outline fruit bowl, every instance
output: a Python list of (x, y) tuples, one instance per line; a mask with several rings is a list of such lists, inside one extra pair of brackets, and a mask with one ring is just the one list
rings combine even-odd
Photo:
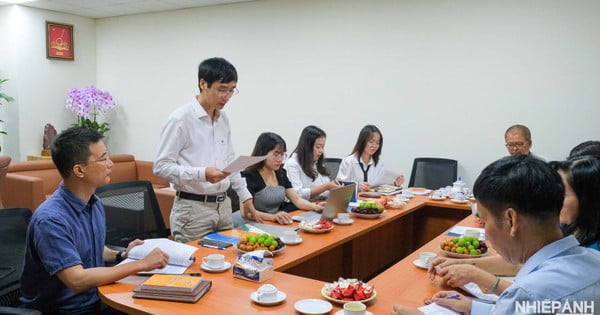
[(378, 211), (374, 213), (368, 213), (356, 212), (355, 209), (352, 209), (351, 212), (353, 215), (354, 216), (360, 218), (373, 219), (381, 218), (386, 211), (384, 210), (380, 212)]
[(322, 296), (333, 303), (343, 304), (350, 301), (356, 301), (364, 303), (368, 302), (374, 299), (377, 294), (373, 287), (363, 282), (356, 279), (346, 279), (340, 278), (339, 280), (332, 283), (325, 284), (321, 291)]
[(248, 235), (244, 238), (241, 239), (239, 243), (234, 244), (234, 247), (238, 252), (243, 253), (259, 250), (265, 250), (269, 251), (274, 255), (282, 252), (286, 247), (286, 246), (280, 238), (273, 235), (266, 233), (261, 234), (254, 234)]
[[(254, 249), (257, 250), (266, 250), (272, 253), (273, 256), (279, 255), (281, 253), (288, 247), (282, 242), (283, 246), (279, 248), (274, 250), (262, 249)], [(238, 253), (243, 254), (249, 252), (251, 251), (249, 251), (243, 250), (239, 248), (238, 249), (238, 244), (234, 244), (233, 246)]]
[(299, 223), (298, 228), (306, 232), (319, 234), (320, 233), (325, 233), (331, 231), (334, 227), (334, 226), (330, 221), (326, 221), (310, 222), (303, 221)]
[(456, 237), (449, 239), (442, 243), (438, 247), (440, 252), (444, 255), (448, 257), (455, 258), (477, 258), (482, 257), (488, 255), (488, 248), (487, 244), (483, 241), (478, 240), (477, 237), (469, 236), (463, 236), (459, 237)]

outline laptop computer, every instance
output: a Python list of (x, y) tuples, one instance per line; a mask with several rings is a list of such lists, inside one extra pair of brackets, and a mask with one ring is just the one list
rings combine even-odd
[(347, 213), (347, 208), (353, 195), (356, 191), (356, 184), (351, 184), (332, 189), (329, 194), (326, 204), (321, 216), (321, 220), (328, 220), (330, 221), (337, 216), (338, 213)]
[(330, 191), (324, 210), (320, 213), (313, 211), (307, 211), (299, 215), (293, 216), (292, 219), (296, 221), (305, 221), (309, 222), (321, 220), (331, 220), (336, 217), (338, 213), (342, 213), (347, 212), (347, 208), (353, 195), (356, 191), (356, 184), (352, 183), (353, 184), (338, 187), (331, 190)]

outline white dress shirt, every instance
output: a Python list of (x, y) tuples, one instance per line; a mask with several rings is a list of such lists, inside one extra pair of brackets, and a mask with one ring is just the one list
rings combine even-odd
[[(311, 187), (318, 186), (330, 182), (330, 178), (317, 172), (317, 176), (314, 180), (305, 174), (301, 166), (298, 161), (297, 154), (293, 153), (289, 159), (284, 163), (284, 169), (287, 171), (287, 175), (293, 187), (302, 198), (309, 200), (311, 200), (310, 195)], [(327, 197), (330, 191), (326, 191), (311, 199), (323, 199)], [(312, 167), (316, 172), (316, 162)]]
[[(364, 174), (362, 169), (359, 163), (359, 158), (355, 153), (344, 158), (341, 163), (338, 171), (337, 178), (347, 181), (360, 182), (364, 182)], [(383, 164), (380, 159), (376, 166), (372, 158), (371, 158), (368, 164), (361, 160), (364, 169), (367, 170), (367, 182), (372, 183), (380, 176), (383, 171)]]
[(168, 118), (161, 133), (158, 148), (153, 167), (154, 174), (171, 182), (175, 190), (198, 194), (206, 194), (210, 195), (225, 192), (231, 183), (232, 187), (237, 193), (242, 201), (250, 199), (251, 195), (247, 189), (245, 180), (241, 176), (239, 172), (232, 174), (218, 183), (212, 184), (206, 180), (206, 167), (215, 167), (221, 170), (233, 161), (235, 156), (231, 139), (231, 133), (228, 118), (222, 110), (214, 123), (195, 97), (191, 101), (174, 111)]

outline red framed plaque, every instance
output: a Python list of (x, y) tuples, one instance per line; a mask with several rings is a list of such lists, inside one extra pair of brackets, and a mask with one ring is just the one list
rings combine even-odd
[(74, 60), (74, 50), (73, 29), (73, 25), (50, 22), (46, 21), (46, 46), (47, 58), (52, 59)]

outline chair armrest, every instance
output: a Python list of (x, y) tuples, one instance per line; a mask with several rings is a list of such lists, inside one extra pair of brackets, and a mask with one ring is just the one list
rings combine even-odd
[(175, 191), (168, 189), (155, 189), (155, 193), (166, 227), (170, 229), (170, 214), (173, 206), (175, 195)]
[(149, 161), (135, 160), (136, 167), (138, 180), (145, 180), (151, 182), (154, 187), (169, 187), (169, 182), (159, 177), (154, 175), (152, 168), (153, 168), (153, 162)]
[(5, 207), (20, 207), (27, 208), (33, 211), (35, 211), (40, 204), (46, 200), (46, 198), (43, 180), (39, 177), (17, 174), (8, 173), (6, 176), (2, 192), (2, 198)]

